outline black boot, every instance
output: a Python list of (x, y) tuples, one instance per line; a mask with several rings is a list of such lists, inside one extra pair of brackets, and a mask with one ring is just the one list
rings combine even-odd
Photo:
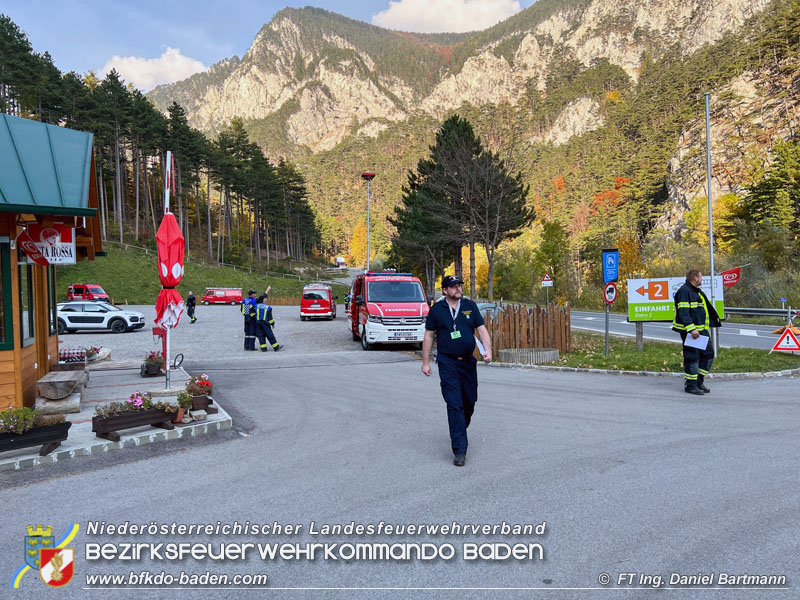
[(710, 393), (711, 390), (704, 384), (704, 376), (698, 376), (697, 385), (698, 389), (705, 393), (705, 394)]
[(685, 385), (685, 392), (690, 394), (697, 395), (704, 395), (704, 392), (698, 388), (697, 381), (693, 380), (691, 381), (687, 381)]

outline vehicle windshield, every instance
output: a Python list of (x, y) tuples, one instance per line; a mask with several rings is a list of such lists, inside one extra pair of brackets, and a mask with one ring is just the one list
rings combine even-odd
[(329, 300), (328, 290), (315, 290), (313, 291), (308, 291), (304, 292), (303, 297), (306, 300)]
[(105, 294), (104, 290), (101, 287), (97, 286), (92, 286), (87, 289), (92, 293), (99, 294)]
[(368, 301), (373, 302), (405, 302), (414, 303), (425, 302), (424, 294), (420, 283), (413, 281), (374, 281), (368, 283), (367, 289), (368, 293)]

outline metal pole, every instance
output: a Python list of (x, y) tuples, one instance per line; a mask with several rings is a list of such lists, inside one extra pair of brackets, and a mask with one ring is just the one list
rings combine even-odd
[(549, 287), (546, 287), (546, 304), (549, 305)]
[(368, 191), (367, 206), (367, 244), (367, 251), (366, 270), (369, 270), (370, 264), (370, 180), (367, 180)]
[[(173, 175), (172, 170), (172, 155), (171, 151), (167, 151), (166, 157), (166, 169), (167, 177), (165, 177), (165, 190), (164, 194), (165, 204), (165, 209), (164, 214), (169, 213), (171, 180)], [(170, 339), (170, 327), (166, 325), (166, 336), (165, 357), (166, 389), (169, 390), (171, 383), (169, 363)]]
[[(716, 310), (715, 299), (715, 279), (714, 250), (713, 225), (712, 191), (711, 158), (710, 123), (710, 93), (706, 92), (705, 95), (706, 139), (707, 169), (707, 186), (708, 208), (708, 223), (710, 262), (711, 286), (711, 304)], [(715, 357), (718, 353), (718, 331), (714, 331), (713, 334)]]
[(605, 357), (608, 357), (609, 351), (609, 308), (610, 304), (606, 303), (605, 310)]

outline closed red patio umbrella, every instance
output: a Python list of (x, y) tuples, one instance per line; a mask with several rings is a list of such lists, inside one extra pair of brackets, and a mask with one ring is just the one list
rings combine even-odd
[(173, 175), (172, 153), (168, 150), (165, 183), (165, 213), (156, 235), (158, 259), (158, 270), (162, 288), (157, 298), (155, 323), (160, 327), (166, 330), (166, 353), (165, 357), (166, 389), (170, 389), (170, 366), (169, 361), (170, 339), (170, 330), (178, 325), (181, 316), (185, 308), (183, 299), (175, 288), (180, 282), (184, 272), (184, 238), (176, 219), (169, 209), (169, 193), (174, 184)]

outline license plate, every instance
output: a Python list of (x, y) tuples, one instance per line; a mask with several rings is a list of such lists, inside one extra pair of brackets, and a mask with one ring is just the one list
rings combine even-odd
[(317, 304), (312, 304), (311, 307), (314, 308), (320, 308), (321, 305)]

